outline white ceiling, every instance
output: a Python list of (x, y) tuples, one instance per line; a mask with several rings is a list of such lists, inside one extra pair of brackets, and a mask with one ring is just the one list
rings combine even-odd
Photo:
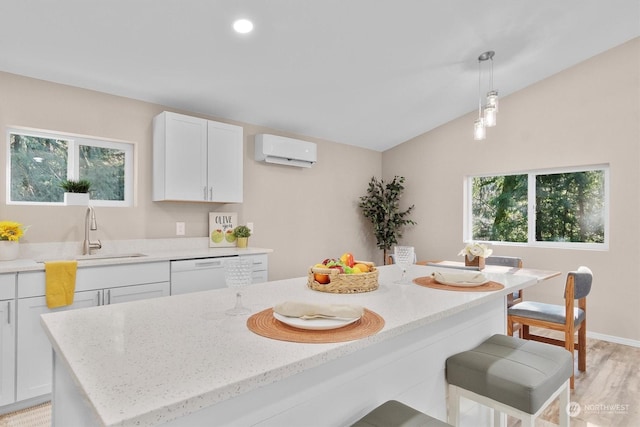
[[(494, 49), (494, 82), (502, 97), (640, 35), (640, 0), (281, 0), (1, 0), (0, 5), (0, 70), (156, 103), (171, 107), (382, 151), (477, 109), (478, 77), (478, 54)], [(249, 35), (234, 34), (231, 21), (244, 16), (254, 22), (255, 30)]]

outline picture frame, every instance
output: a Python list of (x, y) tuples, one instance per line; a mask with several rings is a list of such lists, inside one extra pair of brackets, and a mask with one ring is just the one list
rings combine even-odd
[(222, 247), (236, 247), (236, 238), (233, 234), (233, 231), (237, 225), (237, 212), (209, 212), (209, 248)]

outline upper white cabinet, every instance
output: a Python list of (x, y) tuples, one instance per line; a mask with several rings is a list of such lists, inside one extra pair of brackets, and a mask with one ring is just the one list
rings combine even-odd
[(163, 112), (153, 119), (153, 200), (192, 201), (219, 202), (224, 203), (243, 202), (243, 127), (169, 112)]

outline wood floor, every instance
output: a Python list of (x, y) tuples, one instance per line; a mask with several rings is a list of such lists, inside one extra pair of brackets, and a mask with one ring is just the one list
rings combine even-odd
[[(571, 391), (570, 402), (578, 405), (571, 405), (574, 415), (570, 417), (571, 427), (640, 427), (640, 348), (633, 347), (592, 339), (587, 339), (587, 372), (580, 372), (577, 368), (577, 354), (575, 369), (575, 389)], [(536, 421), (536, 427), (547, 427), (558, 423), (559, 407), (557, 400)], [(515, 427), (520, 425), (519, 420), (509, 418), (508, 427)]]

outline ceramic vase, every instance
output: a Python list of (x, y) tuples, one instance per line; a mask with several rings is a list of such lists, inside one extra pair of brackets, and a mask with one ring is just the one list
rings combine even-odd
[(90, 198), (90, 193), (74, 193), (64, 192), (64, 204), (68, 206), (88, 206)]
[(470, 260), (466, 255), (465, 257), (465, 266), (477, 267), (481, 270), (485, 268), (485, 258), (483, 257), (477, 256)]
[(238, 237), (237, 240), (237, 247), (240, 248), (247, 248), (248, 244), (248, 237)]
[(2, 240), (0, 243), (0, 261), (8, 261), (18, 259), (20, 251), (19, 241), (14, 241)]

